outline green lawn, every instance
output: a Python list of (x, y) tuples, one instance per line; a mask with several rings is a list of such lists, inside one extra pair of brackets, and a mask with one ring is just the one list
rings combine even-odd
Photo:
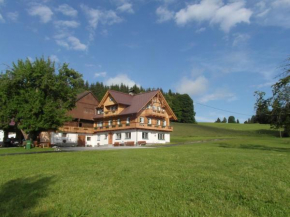
[(2, 154), (19, 153), (28, 153), (35, 152), (50, 151), (54, 151), (54, 149), (50, 148), (39, 148), (25, 149), (22, 147), (3, 147), (5, 148), (0, 148), (0, 155)]
[[(290, 216), (290, 139), (282, 139), (257, 133), (244, 130), (237, 130), (238, 136), (229, 129), (224, 129), (224, 134), (216, 128), (216, 132), (190, 125), (174, 124), (175, 130), (173, 138), (181, 138), (183, 134), (186, 138), (216, 138), (229, 137), (230, 139), (221, 141), (150, 149), (61, 153), (52, 153), (37, 155), (0, 156), (0, 168), (1, 172), (0, 181), (0, 210), (1, 216), (272, 216)], [(194, 130), (198, 129), (205, 134), (198, 135)], [(215, 125), (200, 124), (199, 126), (214, 127)], [(187, 136), (184, 131), (187, 130)]]

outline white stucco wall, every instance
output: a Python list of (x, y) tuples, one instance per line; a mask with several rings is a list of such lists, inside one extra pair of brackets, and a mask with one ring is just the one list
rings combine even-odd
[[(131, 141), (133, 141), (136, 145), (137, 141), (146, 141), (147, 144), (154, 143), (166, 143), (170, 142), (170, 133), (166, 132), (157, 131), (141, 130), (124, 130), (122, 131), (115, 131), (111, 133), (113, 133), (113, 137), (112, 141), (113, 145), (116, 142), (123, 143)], [(109, 135), (108, 134), (107, 132), (105, 133), (100, 133), (89, 136), (86, 136), (86, 146), (89, 145), (94, 147), (100, 145), (100, 146), (104, 145), (108, 145), (108, 135), (106, 139), (105, 134)], [(164, 140), (158, 140), (158, 133), (163, 133), (164, 135)], [(147, 132), (148, 134), (148, 139), (143, 139), (142, 136), (142, 132)], [(126, 134), (127, 132), (131, 132), (131, 137), (130, 139), (126, 139)], [(121, 139), (117, 139), (117, 133), (121, 133)], [(88, 141), (87, 137), (91, 137), (90, 141)], [(97, 136), (99, 135), (100, 137)]]
[[(64, 144), (73, 145), (77, 145), (78, 141), (78, 134), (74, 133), (67, 133), (65, 138), (64, 136), (63, 138), (63, 133), (56, 133), (52, 132), (51, 135), (51, 144)], [(62, 141), (66, 140), (66, 142), (65, 143)]]
[(0, 130), (0, 142), (3, 142), (4, 136), (4, 131), (2, 130)]

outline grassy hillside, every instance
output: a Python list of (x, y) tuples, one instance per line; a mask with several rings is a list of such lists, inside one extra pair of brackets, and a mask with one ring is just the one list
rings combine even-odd
[(234, 129), (229, 129), (229, 125), (201, 124), (196, 125), (188, 124), (173, 124), (175, 129), (172, 137), (176, 139), (219, 138), (231, 138), (227, 140), (169, 147), (133, 150), (101, 151), (8, 156), (0, 157), (0, 168), (1, 172), (0, 181), (0, 212), (2, 217), (15, 216), (182, 216), (282, 216), (289, 216), (290, 210), (290, 138), (281, 139), (267, 134), (262, 134), (258, 131), (268, 132), (264, 125), (253, 125), (250, 129), (241, 124)]
[(171, 135), (171, 139), (173, 143), (175, 142), (179, 142), (195, 140), (214, 138), (228, 138), (232, 137), (253, 136), (278, 136), (279, 134), (277, 130), (270, 129), (270, 125), (252, 124), (240, 124), (208, 123), (188, 124), (176, 123), (172, 123), (174, 130)]

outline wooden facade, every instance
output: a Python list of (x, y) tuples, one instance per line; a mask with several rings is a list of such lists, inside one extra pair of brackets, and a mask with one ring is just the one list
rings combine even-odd
[[(133, 129), (155, 130), (160, 131), (171, 132), (174, 130), (170, 125), (170, 120), (177, 120), (175, 115), (169, 106), (161, 92), (159, 91), (154, 91), (133, 96), (128, 94), (120, 95), (114, 95), (115, 91), (108, 91), (102, 100), (97, 108), (98, 115), (95, 117), (94, 130), (95, 133), (100, 132)], [(127, 102), (120, 102), (119, 97), (126, 97), (128, 98)], [(122, 104), (124, 103), (128, 103), (130, 105)], [(145, 99), (143, 101), (143, 94)], [(133, 107), (132, 109), (129, 107)]]

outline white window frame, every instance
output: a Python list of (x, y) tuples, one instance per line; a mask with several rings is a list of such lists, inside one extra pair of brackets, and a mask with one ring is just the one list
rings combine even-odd
[(100, 141), (101, 136), (99, 135), (97, 135), (97, 141)]
[(120, 133), (116, 133), (116, 140), (121, 140), (122, 138), (122, 134)]
[(167, 122), (166, 124), (166, 120), (163, 121), (163, 126), (166, 126)]
[(148, 124), (152, 125), (150, 124), (152, 124), (152, 119), (150, 118), (148, 118)]
[(130, 117), (127, 117), (126, 122), (126, 124), (130, 124)]
[(148, 140), (149, 136), (148, 132), (142, 132), (142, 139)]
[(131, 132), (125, 132), (125, 139), (131, 139)]
[(103, 127), (103, 122), (101, 121), (98, 122), (98, 127)]
[(157, 120), (157, 125), (160, 126), (160, 119)]
[(111, 126), (112, 124), (112, 120), (109, 120), (108, 122), (108, 126)]
[(158, 133), (158, 140), (165, 140), (165, 134), (163, 133)]
[(91, 141), (91, 137), (86, 137), (87, 142), (88, 141)]
[(144, 117), (140, 117), (140, 123), (144, 123)]
[(119, 119), (117, 119), (117, 124), (120, 125), (121, 124), (121, 120)]

